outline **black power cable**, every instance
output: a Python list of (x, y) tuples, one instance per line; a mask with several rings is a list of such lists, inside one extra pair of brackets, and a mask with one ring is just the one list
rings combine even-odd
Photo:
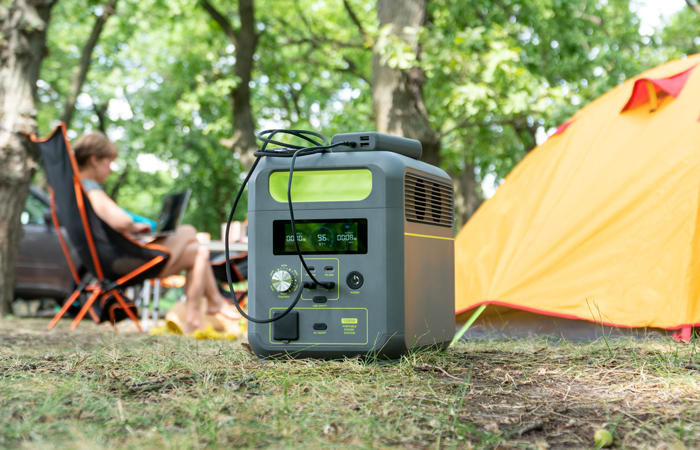
[[(298, 243), (291, 194), (292, 180), (294, 167), (297, 157), (310, 155), (325, 152), (334, 147), (341, 146), (355, 147), (357, 143), (346, 141), (330, 144), (324, 136), (316, 132), (303, 130), (294, 130), (276, 129), (263, 131), (258, 134), (258, 139), (264, 142), (262, 149), (253, 153), (257, 158), (243, 182), (235, 199), (228, 218), (224, 239), (225, 249), (225, 265), (228, 284), (234, 300), (234, 304), (241, 315), (251, 322), (264, 324), (273, 322), (282, 318), (292, 311), (300, 299), (304, 288), (313, 289), (317, 286), (322, 286), (328, 289), (334, 289), (335, 283), (331, 282), (319, 282), (312, 274), (305, 262)], [(284, 312), (270, 319), (256, 319), (246, 314), (239, 305), (241, 299), (237, 298), (233, 288), (231, 270), (229, 262), (229, 245), (228, 238), (231, 224), (237, 205), (248, 182), (262, 157), (292, 157), (287, 190), (287, 196), (293, 235), (297, 254), (307, 274), (314, 281), (301, 283), (299, 287), (299, 292), (293, 302)], [(272, 139), (277, 133), (293, 135), (315, 145), (307, 147), (280, 142)], [(267, 150), (269, 144), (283, 146), (283, 148)], [(319, 138), (323, 141), (324, 145), (314, 140), (311, 136)]]

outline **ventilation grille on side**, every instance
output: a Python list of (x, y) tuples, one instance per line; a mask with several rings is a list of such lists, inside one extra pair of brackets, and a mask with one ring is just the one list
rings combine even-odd
[(432, 180), (407, 173), (404, 180), (405, 196), (405, 216), (407, 221), (447, 227), (452, 227), (454, 222), (453, 201), (453, 191), (450, 185), (436, 182)]

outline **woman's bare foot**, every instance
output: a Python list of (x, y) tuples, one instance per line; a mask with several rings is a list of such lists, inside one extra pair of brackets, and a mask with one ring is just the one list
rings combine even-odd
[(204, 328), (204, 323), (200, 320), (188, 320), (183, 324), (182, 329), (183, 334), (187, 335), (192, 333), (198, 329), (200, 329)]
[(220, 314), (228, 319), (232, 320), (236, 320), (242, 317), (239, 312), (235, 308), (235, 307), (223, 301), (219, 307), (209, 307), (206, 312), (212, 315), (216, 314)]

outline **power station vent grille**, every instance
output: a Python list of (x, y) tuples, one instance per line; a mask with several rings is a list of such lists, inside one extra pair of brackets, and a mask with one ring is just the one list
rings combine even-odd
[(406, 172), (404, 183), (405, 199), (405, 216), (407, 221), (447, 227), (452, 227), (454, 222), (453, 193), (452, 187), (448, 184), (441, 183)]

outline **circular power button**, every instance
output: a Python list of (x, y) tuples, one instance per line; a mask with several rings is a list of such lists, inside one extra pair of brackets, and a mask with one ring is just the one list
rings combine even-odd
[(354, 271), (349, 273), (346, 279), (347, 285), (352, 289), (357, 289), (361, 288), (364, 282), (364, 278), (362, 274), (356, 271)]

